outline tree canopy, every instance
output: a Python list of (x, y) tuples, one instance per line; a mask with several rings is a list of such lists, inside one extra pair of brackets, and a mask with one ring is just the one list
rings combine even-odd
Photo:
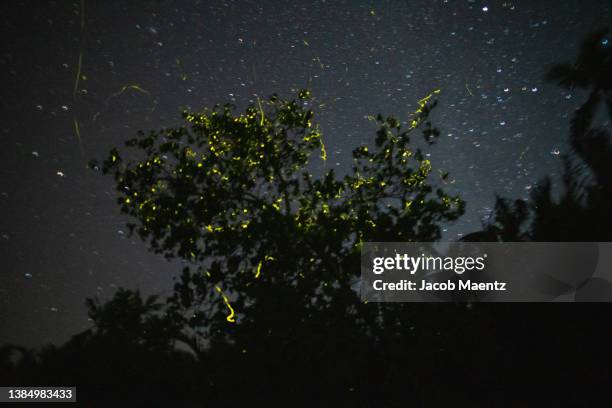
[[(354, 163), (349, 174), (339, 178), (333, 170), (324, 170), (320, 176), (314, 176), (310, 158), (316, 155), (324, 163), (326, 154), (322, 133), (315, 119), (309, 90), (301, 90), (295, 99), (286, 100), (274, 95), (265, 101), (259, 100), (238, 114), (233, 105), (219, 105), (197, 113), (183, 112), (186, 125), (138, 135), (126, 143), (127, 150), (113, 149), (103, 165), (103, 171), (115, 176), (121, 209), (135, 220), (129, 227), (155, 250), (170, 258), (179, 258), (190, 264), (177, 286), (174, 307), (198, 335), (227, 332), (227, 323), (265, 321), (278, 314), (266, 308), (292, 304), (308, 310), (321, 312), (335, 304), (353, 314), (359, 303), (355, 287), (360, 271), (359, 264), (360, 246), (363, 241), (434, 241), (440, 238), (442, 224), (456, 219), (463, 213), (464, 203), (435, 185), (431, 163), (418, 148), (411, 148), (411, 138), (419, 131), (427, 144), (433, 144), (438, 132), (427, 119), (437, 91), (420, 100), (418, 110), (403, 124), (397, 118), (378, 115), (374, 120), (378, 127), (373, 146), (359, 146), (353, 152)], [(266, 296), (275, 299), (272, 306), (266, 306)], [(292, 298), (291, 302), (281, 303), (278, 296)]]
[(551, 177), (544, 178), (533, 190), (530, 201), (498, 199), (494, 219), (482, 232), (470, 235), (467, 239), (476, 239), (510, 241), (612, 241), (612, 145), (609, 127), (596, 125), (596, 119), (603, 105), (607, 108), (608, 117), (612, 120), (612, 47), (609, 42), (611, 33), (609, 27), (594, 31), (585, 38), (574, 62), (555, 64), (548, 69), (546, 79), (566, 89), (583, 89), (588, 91), (588, 98), (575, 111), (570, 123), (569, 136), (570, 151), (563, 156), (564, 169), (560, 192), (554, 191)]

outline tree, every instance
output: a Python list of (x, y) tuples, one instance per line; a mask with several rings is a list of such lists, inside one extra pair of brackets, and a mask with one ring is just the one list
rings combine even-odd
[[(275, 96), (248, 107), (244, 114), (236, 115), (232, 105), (217, 106), (199, 113), (183, 113), (187, 125), (151, 133), (129, 140), (125, 145), (138, 153), (125, 161), (118, 149), (113, 149), (103, 167), (104, 172), (113, 174), (117, 183), (120, 208), (136, 220), (129, 226), (156, 251), (170, 258), (179, 257), (198, 269), (182, 281), (175, 300), (184, 308), (205, 302), (211, 309), (195, 313), (198, 326), (206, 326), (208, 330), (227, 329), (227, 322), (250, 321), (257, 304), (262, 304), (261, 291), (268, 286), (289, 291), (305, 306), (320, 308), (339, 301), (338, 295), (357, 297), (351, 287), (355, 282), (360, 244), (365, 240), (436, 241), (440, 236), (440, 223), (456, 219), (463, 212), (463, 201), (429, 185), (431, 164), (418, 149), (409, 148), (411, 134), (423, 123), (425, 139), (432, 144), (437, 132), (426, 119), (433, 104), (426, 97), (406, 130), (395, 117), (376, 117), (379, 127), (373, 151), (364, 145), (353, 152), (355, 163), (351, 173), (339, 180), (331, 169), (318, 178), (307, 170), (310, 155), (316, 150), (325, 161), (326, 155), (321, 132), (315, 124), (308, 91), (302, 90), (296, 100), (282, 100)], [(189, 281), (203, 291), (187, 291)]]
[[(586, 187), (587, 194), (599, 196), (590, 198), (600, 201), (612, 197), (612, 174), (610, 163), (612, 156), (612, 146), (610, 142), (610, 133), (603, 128), (593, 126), (593, 121), (601, 104), (607, 106), (609, 116), (612, 120), (612, 46), (609, 41), (611, 36), (610, 28), (605, 28), (593, 32), (586, 37), (574, 64), (556, 64), (547, 72), (547, 79), (555, 81), (561, 86), (568, 89), (581, 88), (589, 91), (589, 95), (586, 101), (577, 109), (571, 122), (570, 133), (570, 143), (574, 154), (586, 164), (592, 178), (592, 185)], [(581, 185), (575, 186), (578, 177), (566, 181), (567, 190), (581, 189)], [(569, 168), (572, 164), (570, 160), (566, 169), (566, 176), (573, 172), (580, 176), (582, 172), (575, 168)], [(597, 191), (593, 191), (593, 184), (598, 186)]]
[[(331, 169), (316, 177), (310, 159), (316, 152), (324, 165), (326, 157), (322, 134), (313, 117), (311, 93), (302, 89), (294, 100), (285, 100), (274, 95), (266, 101), (259, 100), (238, 115), (233, 105), (219, 105), (199, 113), (183, 112), (186, 125), (140, 135), (126, 143), (127, 149), (113, 149), (101, 168), (115, 177), (121, 210), (135, 219), (129, 230), (138, 234), (154, 251), (187, 263), (166, 310), (174, 325), (184, 328), (178, 337), (191, 348), (207, 368), (230, 365), (242, 369), (215, 371), (216, 383), (235, 383), (238, 376), (255, 389), (267, 381), (278, 381), (278, 374), (290, 364), (299, 368), (301, 383), (312, 381), (332, 387), (334, 377), (345, 378), (339, 389), (344, 393), (358, 388), (364, 364), (379, 364), (391, 355), (402, 361), (428, 358), (425, 350), (411, 346), (425, 341), (421, 334), (431, 336), (431, 345), (443, 341), (439, 328), (443, 321), (427, 321), (435, 316), (448, 321), (455, 316), (431, 313), (419, 317), (419, 308), (396, 304), (367, 305), (359, 301), (356, 285), (360, 271), (360, 248), (363, 241), (435, 241), (441, 237), (440, 224), (456, 220), (463, 212), (464, 202), (436, 187), (431, 164), (419, 149), (410, 148), (414, 133), (421, 132), (426, 146), (434, 143), (438, 132), (427, 119), (438, 90), (419, 101), (419, 108), (405, 125), (394, 117), (371, 117), (378, 127), (373, 145), (355, 148), (353, 170), (340, 179)], [(325, 361), (329, 369), (313, 369), (312, 360)], [(354, 355), (369, 355), (368, 363), (354, 359)], [(305, 388), (300, 391), (285, 385), (282, 392), (306, 392)], [(258, 373), (245, 374), (256, 368)]]
[[(560, 192), (554, 192), (552, 181), (548, 176), (537, 185), (528, 201), (498, 198), (494, 218), (482, 230), (464, 237), (468, 241), (603, 242), (612, 240), (612, 150), (610, 132), (593, 124), (598, 109), (605, 102), (611, 119), (612, 50), (609, 43), (610, 29), (596, 30), (585, 38), (575, 63), (554, 65), (548, 72), (546, 78), (568, 89), (580, 88), (589, 90), (589, 97), (575, 112), (570, 124), (569, 135), (570, 152), (564, 156), (564, 170)], [(560, 304), (548, 305), (496, 305), (495, 315), (505, 323), (497, 328), (500, 345), (513, 359), (513, 364), (529, 368), (520, 375), (526, 380), (521, 387), (546, 395), (546, 405), (557, 398), (560, 404), (585, 405), (585, 400), (603, 394), (605, 388), (600, 382), (610, 380), (607, 364), (612, 354), (608, 342), (610, 322), (610, 303), (593, 303), (564, 307)], [(581, 290), (591, 284), (606, 290), (610, 284), (602, 279), (592, 279), (593, 265), (588, 263), (597, 261), (597, 245), (592, 245), (579, 263), (571, 282), (561, 285), (557, 295), (572, 293), (579, 299)], [(562, 402), (554, 390), (564, 388), (558, 384), (573, 384), (579, 376), (588, 388), (589, 392), (577, 392), (571, 397), (564, 393)], [(544, 393), (543, 385), (555, 383), (555, 387)]]
[(490, 224), (485, 226), (484, 231), (468, 235), (465, 240), (538, 241), (612, 241), (612, 147), (610, 133), (605, 127), (594, 126), (594, 119), (601, 104), (605, 104), (612, 120), (612, 48), (609, 43), (610, 29), (606, 28), (589, 34), (583, 42), (579, 53), (574, 64), (558, 64), (551, 67), (545, 77), (568, 89), (581, 88), (589, 90), (589, 97), (575, 112), (570, 124), (569, 139), (571, 151), (563, 157), (564, 171), (562, 181), (563, 189), (557, 198), (553, 191), (552, 180), (547, 177), (533, 190), (529, 204), (520, 199), (514, 202), (501, 198), (497, 199), (495, 216)]
[(88, 315), (92, 323), (92, 327), (74, 336), (62, 346), (47, 345), (40, 350), (28, 350), (20, 347), (6, 346), (0, 348), (0, 380), (16, 386), (33, 386), (43, 384), (47, 386), (58, 386), (75, 385), (78, 389), (77, 399), (82, 405), (95, 407), (116, 406), (150, 407), (161, 406), (193, 407), (202, 396), (206, 397), (206, 389), (196, 391), (202, 384), (206, 384), (206, 374), (196, 370), (199, 366), (191, 354), (177, 349), (175, 345), (177, 332), (172, 320), (167, 318), (160, 309), (162, 305), (155, 296), (144, 298), (138, 293), (120, 288), (109, 301), (102, 303), (94, 299), (87, 299)]

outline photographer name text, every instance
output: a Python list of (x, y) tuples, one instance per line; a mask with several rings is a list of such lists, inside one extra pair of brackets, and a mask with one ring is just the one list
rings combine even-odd
[(373, 281), (372, 285), (374, 290), (379, 291), (434, 291), (432, 292), (441, 291), (506, 291), (507, 283), (498, 281), (484, 282), (475, 282), (471, 280), (462, 280), (454, 281), (450, 280), (443, 282), (431, 282), (423, 279), (419, 281), (403, 280), (396, 282), (386, 282), (380, 279)]

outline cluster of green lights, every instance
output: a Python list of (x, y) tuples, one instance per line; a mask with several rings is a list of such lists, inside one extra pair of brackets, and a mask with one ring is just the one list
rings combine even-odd
[(434, 90), (434, 91), (418, 101), (419, 108), (412, 114), (415, 118), (411, 120), (410, 125), (412, 129), (418, 127), (422, 121), (422, 115), (424, 110), (428, 103), (434, 96), (440, 94), (441, 90), (439, 89)]
[[(164, 149), (147, 149), (148, 158), (129, 169), (129, 188), (140, 187), (139, 192), (130, 192), (123, 197), (123, 202), (143, 223), (144, 230), (150, 229), (163, 244), (173, 225), (186, 233), (171, 243), (182, 246), (180, 255), (195, 263), (212, 254), (209, 243), (245, 239), (253, 243), (255, 232), (271, 219), (288, 216), (298, 231), (319, 234), (322, 225), (327, 225), (327, 232), (350, 231), (358, 249), (365, 238), (377, 228), (379, 207), (366, 206), (372, 195), (385, 199), (391, 197), (396, 188), (407, 190), (423, 186), (432, 169), (430, 161), (409, 150), (399, 131), (399, 122), (387, 118), (379, 150), (371, 154), (366, 146), (358, 149), (353, 156), (359, 161), (355, 175), (327, 184), (317, 181), (302, 191), (302, 197), (282, 186), (308, 163), (308, 153), (320, 148), (320, 156), (325, 162), (327, 155), (321, 132), (311, 121), (312, 114), (294, 102), (258, 100), (256, 106), (249, 107), (243, 115), (235, 116), (229, 107), (198, 113), (185, 113), (184, 117), (192, 129), (175, 129), (164, 133)], [(256, 279), (261, 278), (265, 270), (271, 270), (275, 257), (267, 255), (262, 259), (250, 259), (248, 268), (239, 267), (241, 272), (251, 271)], [(420, 100), (410, 128), (418, 126), (426, 114), (426, 105), (441, 91), (437, 90)], [(402, 195), (398, 210), (404, 209), (402, 216), (413, 210), (416, 203), (423, 204), (421, 197), (411, 200), (415, 195), (413, 190)], [(216, 286), (228, 311), (227, 322), (236, 322), (236, 316), (228, 297)], [(438, 196), (447, 208), (459, 204), (459, 200), (446, 196)], [(113, 153), (109, 161), (120, 169), (121, 158)], [(411, 169), (404, 165), (415, 155), (418, 167)], [(299, 98), (310, 98), (310, 92), (302, 91)], [(147, 184), (134, 183), (133, 179), (146, 180)], [(176, 195), (178, 186), (188, 191)], [(256, 197), (252, 202), (246, 199), (247, 195)], [(222, 206), (212, 205), (218, 199)], [(273, 108), (264, 110), (264, 103)]]

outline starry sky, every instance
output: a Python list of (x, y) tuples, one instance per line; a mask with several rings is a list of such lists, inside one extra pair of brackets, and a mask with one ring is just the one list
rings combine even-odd
[(567, 91), (541, 80), (548, 64), (572, 60), (582, 37), (591, 29), (611, 21), (612, 3), (607, 0), (488, 1), (472, 0), (337, 1), (328, 0), (281, 2), (274, 0), (234, 1), (85, 1), (2, 2), (0, 17), (4, 31), (0, 63), (2, 80), (0, 142), (0, 344), (9, 342), (32, 346), (61, 342), (89, 326), (83, 303), (86, 296), (108, 299), (118, 287), (139, 288), (146, 293), (168, 293), (180, 267), (148, 252), (139, 239), (129, 237), (115, 200), (113, 180), (86, 168), (90, 158), (103, 158), (108, 150), (141, 131), (180, 124), (179, 112), (231, 101), (241, 108), (274, 92), (290, 97), (298, 88), (309, 87), (321, 105), (316, 111), (328, 152), (328, 163), (341, 173), (349, 169), (352, 148), (373, 141), (375, 128), (366, 116), (381, 113), (407, 119), (420, 98), (440, 88), (439, 105), (431, 118), (442, 133), (436, 146), (427, 150), (434, 168), (448, 170), (455, 182), (445, 187), (452, 192), (459, 192), (468, 205), (464, 218), (445, 229), (445, 240), (476, 230), (489, 215), (496, 195), (522, 199), (543, 175), (560, 175), (560, 155), (566, 148), (568, 120), (585, 95)]

